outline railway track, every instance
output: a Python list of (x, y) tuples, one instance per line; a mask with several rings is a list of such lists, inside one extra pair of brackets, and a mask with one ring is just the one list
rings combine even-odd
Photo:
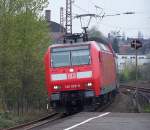
[[(120, 87), (124, 92), (128, 92), (129, 90), (131, 91), (130, 94), (132, 95), (133, 99), (133, 103), (138, 113), (139, 112), (145, 112), (145, 106), (149, 106), (150, 104), (150, 88), (148, 87), (143, 87), (142, 84), (138, 85), (137, 87), (133, 85), (131, 86), (132, 85), (122, 84), (121, 83)], [(137, 92), (134, 91), (137, 89)]]
[[(64, 114), (56, 113), (55, 112), (51, 114), (41, 118), (34, 121), (33, 121), (23, 124), (10, 128), (6, 129), (3, 130), (30, 130), (35, 129), (39, 127), (48, 123), (51, 123), (52, 122), (63, 118), (67, 116), (62, 115)], [(115, 99), (114, 97), (112, 100), (108, 102), (103, 104), (104, 105), (97, 106), (97, 107), (94, 111), (98, 112), (102, 112), (106, 109), (112, 104)], [(85, 112), (84, 109), (83, 112)]]
[(113, 98), (112, 96), (112, 99), (108, 101), (107, 102), (102, 104), (97, 107), (95, 111), (98, 112), (103, 112), (104, 111), (111, 106), (111, 105), (115, 100), (117, 95), (116, 94)]
[(102, 106), (98, 107), (96, 110), (96, 112), (102, 112), (110, 106), (113, 102), (112, 100), (111, 102), (109, 102), (107, 103)]
[[(50, 123), (54, 121), (56, 121), (63, 118), (68, 117), (68, 116), (58, 113), (53, 113), (51, 114), (36, 120), (23, 124), (13, 127), (6, 129), (2, 129), (5, 130), (30, 130), (35, 129), (48, 123)], [(110, 102), (106, 104), (103, 104), (103, 106), (100, 106), (94, 111), (101, 112), (103, 111), (110, 106), (112, 102)]]
[[(126, 84), (120, 84), (120, 88), (123, 88), (132, 90), (136, 90), (136, 86), (124, 85)], [(146, 88), (138, 86), (138, 91), (146, 93), (150, 93), (150, 88)]]
[[(6, 129), (3, 130), (30, 130), (35, 129), (39, 127), (48, 123), (50, 123), (57, 120), (67, 117), (67, 116), (62, 115), (64, 114), (57, 113), (54, 113), (50, 114), (46, 116), (36, 120), (23, 124), (13, 127)], [(96, 107), (98, 108), (94, 111), (101, 112), (103, 111), (110, 106), (113, 101), (112, 101), (110, 102), (109, 102), (105, 104), (103, 104), (102, 106)]]
[(57, 113), (53, 113), (51, 114), (50, 114), (46, 116), (36, 120), (23, 124), (10, 128), (6, 129), (3, 130), (30, 130), (34, 128), (39, 127), (43, 125), (54, 121), (62, 118), (62, 114)]
[(41, 126), (45, 125), (46, 124), (51, 123), (60, 119), (62, 119), (70, 116), (74, 114), (77, 114), (75, 113), (74, 113), (70, 115), (66, 115), (62, 113), (58, 113), (54, 112), (54, 113), (48, 115), (36, 120), (26, 123), (13, 127), (5, 129), (2, 130), (32, 130), (33, 128), (33, 130), (40, 127)]

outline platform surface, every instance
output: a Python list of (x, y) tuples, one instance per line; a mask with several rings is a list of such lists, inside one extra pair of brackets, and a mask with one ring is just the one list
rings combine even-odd
[(95, 112), (82, 112), (75, 115), (68, 117), (65, 118), (55, 122), (41, 126), (41, 128), (36, 128), (36, 130), (150, 130), (150, 113), (111, 113), (107, 112), (103, 113)]

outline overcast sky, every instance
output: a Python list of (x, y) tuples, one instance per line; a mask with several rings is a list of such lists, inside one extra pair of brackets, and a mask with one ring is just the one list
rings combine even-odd
[[(90, 27), (94, 26), (98, 27), (100, 31), (104, 33), (106, 35), (111, 31), (120, 31), (122, 34), (123, 32), (129, 37), (137, 37), (138, 31), (142, 32), (145, 38), (150, 38), (150, 0), (74, 0), (73, 9), (73, 15), (77, 14), (94, 13), (99, 13), (101, 10), (96, 11), (96, 8), (93, 6), (96, 5), (102, 7), (106, 15), (108, 14), (112, 14), (121, 13), (129, 11), (134, 11), (137, 13), (133, 15), (123, 15), (123, 14), (119, 16), (107, 17), (103, 18), (101, 21), (97, 19), (97, 20), (93, 18), (90, 24)], [(51, 20), (56, 22), (59, 23), (59, 15), (59, 10), (61, 6), (65, 7), (66, 0), (49, 0), (49, 5), (48, 9), (52, 10), (52, 13)], [(73, 32), (81, 32), (81, 28), (79, 20), (73, 20)]]

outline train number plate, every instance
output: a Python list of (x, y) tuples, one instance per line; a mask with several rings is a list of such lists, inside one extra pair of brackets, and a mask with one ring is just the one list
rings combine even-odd
[(65, 88), (68, 89), (73, 89), (80, 88), (80, 84), (73, 84), (71, 85), (65, 85)]

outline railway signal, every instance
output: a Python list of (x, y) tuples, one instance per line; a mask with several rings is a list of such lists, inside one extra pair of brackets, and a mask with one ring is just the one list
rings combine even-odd
[[(137, 84), (138, 76), (138, 49), (142, 47), (142, 42), (138, 39), (134, 39), (131, 43), (131, 48), (134, 48), (136, 51), (136, 55), (135, 53), (136, 57), (136, 64), (135, 62), (136, 66), (136, 78), (135, 76), (136, 80), (135, 78)], [(136, 94), (136, 102), (138, 99), (138, 85), (136, 85), (135, 96)], [(137, 105), (136, 107), (138, 107)], [(138, 111), (138, 108), (137, 109)]]
[(138, 57), (137, 59), (138, 53), (138, 49), (142, 47), (142, 42), (138, 39), (134, 39), (131, 43), (131, 48), (137, 49), (136, 50), (136, 55), (135, 53), (136, 57), (136, 82), (137, 80), (138, 76), (137, 78), (138, 66)]
[(131, 44), (131, 48), (135, 48), (136, 50), (142, 47), (142, 42), (140, 40), (136, 39), (132, 41)]

